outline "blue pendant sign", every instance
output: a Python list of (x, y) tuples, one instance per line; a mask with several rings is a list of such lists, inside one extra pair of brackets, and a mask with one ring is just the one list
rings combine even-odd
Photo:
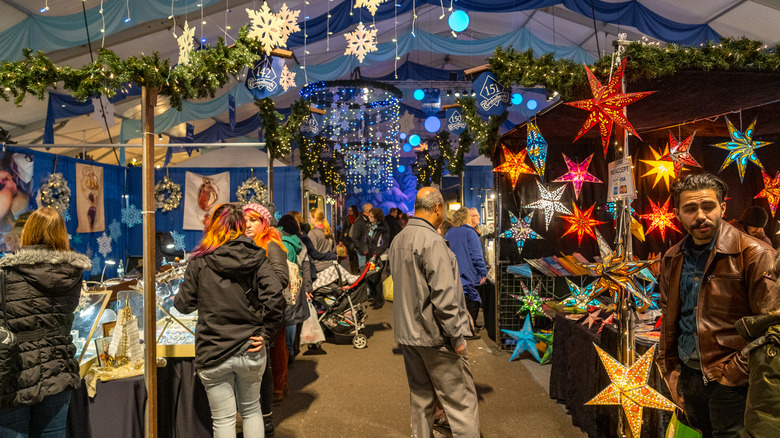
[(323, 116), (319, 114), (315, 113), (310, 113), (304, 120), (301, 125), (300, 130), (303, 135), (308, 138), (316, 137), (322, 133), (324, 127), (323, 120)]
[(428, 153), (431, 158), (435, 160), (437, 160), (442, 157), (441, 148), (439, 141), (434, 139), (428, 142)]
[(422, 111), (427, 115), (435, 115), (441, 108), (441, 104), (440, 89), (436, 88), (427, 88), (423, 90), (425, 94), (421, 102), (422, 106)]
[(473, 82), (473, 88), (477, 94), (476, 101), (478, 110), (483, 114), (494, 115), (500, 115), (510, 106), (510, 95), (509, 90), (499, 84), (494, 75), (489, 72), (484, 72)]
[(279, 82), (285, 59), (266, 56), (255, 62), (254, 68), (250, 69), (247, 75), (245, 85), (256, 99), (262, 99), (270, 96), (277, 92), (279, 86)]
[(328, 161), (332, 159), (333, 157), (333, 148), (329, 145), (327, 145), (323, 147), (323, 148), (320, 152), (320, 158), (324, 161)]
[(447, 130), (451, 133), (455, 135), (459, 135), (466, 130), (466, 124), (463, 118), (462, 114), (461, 109), (456, 107), (457, 108), (450, 108), (446, 110), (446, 124)]

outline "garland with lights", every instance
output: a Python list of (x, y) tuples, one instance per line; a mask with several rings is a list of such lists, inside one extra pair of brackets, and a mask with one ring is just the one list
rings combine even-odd
[[(303, 99), (310, 100), (315, 100), (317, 92), (324, 92), (332, 88), (360, 88), (379, 89), (387, 92), (393, 97), (400, 99), (403, 95), (400, 89), (392, 85), (375, 81), (361, 80), (335, 80), (315, 82), (305, 86), (298, 92)], [(371, 108), (387, 106), (393, 103), (389, 99), (371, 103), (367, 106)], [(360, 104), (350, 104), (349, 107), (353, 109), (359, 108)]]
[(166, 178), (155, 185), (155, 209), (161, 209), (165, 212), (171, 211), (179, 207), (182, 196), (181, 186), (173, 182), (166, 177)]
[(323, 185), (330, 189), (331, 193), (336, 195), (338, 194), (346, 194), (346, 182), (344, 178), (335, 166), (334, 163), (335, 160), (331, 160), (327, 162), (323, 162), (320, 171), (320, 177), (321, 175)]
[(235, 194), (238, 201), (242, 203), (242, 204), (255, 203), (266, 205), (268, 201), (268, 191), (266, 185), (256, 177), (252, 176), (240, 184)]
[(317, 136), (311, 139), (304, 136), (299, 132), (296, 136), (296, 142), (299, 147), (300, 164), (297, 166), (301, 172), (302, 179), (311, 179), (318, 170), (322, 173), (321, 168), (324, 163), (320, 159), (320, 154), (326, 145), (325, 139), (321, 136)]
[(450, 132), (442, 130), (437, 135), (437, 139), (440, 145), (443, 156), (447, 163), (446, 167), (451, 175), (459, 175), (464, 171), (465, 163), (464, 156), (471, 144), (471, 139), (467, 130), (462, 133), (459, 139), (459, 144), (455, 150), (453, 151), (450, 139)]
[[(458, 100), (461, 108), (461, 113), (469, 133), (467, 139), (473, 137), (473, 141), (477, 143), (479, 148), (479, 153), (490, 159), (500, 138), (499, 131), (500, 127), (508, 117), (508, 112), (504, 111), (501, 115), (491, 115), (487, 121), (484, 121), (477, 111), (475, 99), (470, 97), (464, 97)], [(470, 146), (470, 141), (467, 146)]]
[[(437, 159), (432, 158), (427, 151), (421, 151), (416, 153), (418, 158), (414, 165), (417, 170), (417, 190), (425, 186), (429, 186), (434, 183), (440, 185), (442, 181), (443, 171), (442, 173), (444, 158), (443, 156)], [(419, 165), (420, 157), (425, 157), (425, 164), (422, 166)]]
[(54, 173), (49, 176), (43, 185), (40, 190), (41, 200), (41, 204), (46, 207), (50, 207), (56, 210), (61, 214), (68, 210), (70, 201), (71, 191), (66, 181), (61, 173)]
[(294, 102), (291, 106), (291, 112), (285, 124), (280, 123), (285, 117), (276, 110), (274, 102), (271, 98), (265, 98), (255, 101), (264, 131), (264, 135), (269, 158), (274, 159), (279, 159), (291, 153), (291, 141), (305, 119), (309, 114), (309, 103), (305, 100), (301, 99)]

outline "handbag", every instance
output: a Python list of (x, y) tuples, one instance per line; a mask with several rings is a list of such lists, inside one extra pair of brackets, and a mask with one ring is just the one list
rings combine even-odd
[(0, 396), (0, 405), (5, 405), (5, 400), (9, 395), (15, 393), (17, 374), (20, 368), (21, 361), (18, 340), (15, 334), (9, 329), (6, 305), (5, 271), (0, 270), (0, 294), (2, 297), (2, 310), (3, 318), (0, 327)]
[(665, 438), (701, 438), (702, 434), (696, 429), (690, 427), (680, 421), (677, 416), (677, 412), (674, 412), (666, 431)]

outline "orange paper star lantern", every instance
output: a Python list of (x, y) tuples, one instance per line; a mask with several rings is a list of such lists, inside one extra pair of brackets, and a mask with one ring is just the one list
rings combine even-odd
[(670, 198), (669, 196), (662, 207), (654, 203), (652, 199), (649, 200), (651, 204), (652, 213), (640, 215), (640, 218), (651, 221), (651, 223), (646, 233), (649, 234), (653, 229), (658, 229), (661, 235), (662, 240), (665, 241), (665, 233), (667, 228), (671, 229), (679, 233), (680, 231), (676, 226), (673, 221), (675, 217), (674, 213), (669, 211), (669, 204)]
[(570, 225), (567, 231), (563, 233), (562, 237), (568, 234), (577, 232), (578, 240), (578, 244), (581, 244), (582, 239), (586, 234), (596, 239), (594, 232), (594, 227), (605, 222), (595, 220), (592, 216), (595, 204), (583, 212), (578, 207), (575, 202), (573, 205), (574, 213), (570, 216), (561, 216), (561, 218), (567, 221)]
[(503, 149), (505, 157), (505, 162), (492, 170), (495, 172), (503, 172), (508, 173), (513, 187), (515, 187), (520, 174), (528, 174), (537, 175), (536, 171), (525, 163), (528, 150), (524, 149), (518, 153), (514, 154), (504, 145)]
[(650, 166), (650, 171), (641, 176), (643, 177), (651, 175), (655, 175), (655, 180), (653, 184), (653, 189), (662, 178), (668, 191), (669, 187), (669, 179), (672, 178), (672, 179), (676, 178), (677, 172), (675, 167), (675, 163), (672, 159), (667, 145), (663, 152), (658, 154), (655, 149), (650, 148), (654, 158), (653, 160), (639, 160), (649, 166)]
[(773, 216), (775, 215), (777, 208), (779, 202), (780, 204), (780, 171), (778, 171), (774, 179), (764, 171), (762, 171), (762, 177), (764, 182), (765, 188), (753, 198), (766, 198), (769, 204)]
[(590, 99), (566, 103), (567, 105), (589, 111), (589, 115), (574, 141), (578, 139), (598, 123), (599, 126), (604, 155), (606, 157), (613, 125), (615, 123), (624, 128), (641, 140), (638, 134), (623, 113), (624, 107), (655, 92), (621, 93), (622, 81), (626, 61), (625, 57), (607, 85), (603, 86), (587, 66), (585, 67), (593, 97)]
[(643, 407), (672, 411), (676, 410), (676, 405), (671, 401), (667, 399), (647, 384), (655, 348), (654, 345), (630, 367), (626, 367), (594, 344), (611, 381), (610, 385), (589, 401), (585, 405), (621, 405), (625, 413), (634, 437), (641, 437)]

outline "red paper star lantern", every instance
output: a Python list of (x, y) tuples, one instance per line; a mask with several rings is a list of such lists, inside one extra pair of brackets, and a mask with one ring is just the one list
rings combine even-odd
[(503, 149), (505, 157), (505, 162), (492, 170), (495, 172), (504, 172), (508, 173), (513, 187), (514, 189), (520, 174), (528, 174), (537, 175), (536, 171), (531, 167), (525, 164), (525, 160), (527, 155), (527, 150), (525, 149), (516, 154), (511, 153), (507, 147), (503, 145)]
[(780, 204), (780, 171), (778, 171), (775, 178), (773, 180), (767, 173), (762, 171), (762, 177), (764, 182), (765, 188), (753, 198), (766, 198), (769, 204), (773, 216), (775, 215), (777, 208), (779, 202)]
[(674, 163), (675, 173), (675, 178), (679, 177), (680, 172), (684, 170), (684, 166), (702, 167), (699, 164), (690, 153), (690, 148), (696, 132), (695, 132), (682, 141), (678, 141), (669, 131), (669, 139), (670, 157)]
[(649, 200), (651, 204), (652, 213), (640, 215), (640, 218), (651, 221), (651, 223), (646, 233), (648, 235), (653, 229), (658, 229), (661, 235), (662, 240), (665, 241), (665, 232), (667, 228), (671, 229), (680, 233), (680, 231), (673, 222), (675, 216), (673, 212), (668, 211), (670, 198), (669, 196), (662, 207), (654, 203), (652, 199)]
[(561, 216), (561, 218), (567, 221), (570, 225), (567, 231), (561, 236), (576, 232), (578, 237), (578, 244), (581, 244), (582, 238), (586, 234), (596, 239), (594, 232), (594, 226), (606, 223), (594, 219), (592, 215), (595, 204), (585, 211), (581, 211), (576, 204), (573, 204), (574, 214), (570, 216)]
[(585, 182), (597, 183), (601, 183), (603, 182), (587, 171), (592, 159), (593, 153), (581, 163), (575, 162), (567, 157), (565, 154), (562, 154), (568, 169), (567, 173), (552, 182), (571, 182), (574, 188), (577, 200), (581, 192), (582, 186)]
[(626, 63), (625, 57), (607, 85), (603, 86), (587, 66), (585, 68), (594, 98), (590, 99), (565, 103), (568, 105), (591, 112), (574, 141), (578, 139), (595, 125), (599, 125), (604, 155), (606, 157), (613, 124), (616, 123), (641, 140), (638, 134), (623, 113), (623, 108), (630, 104), (643, 98), (655, 92), (621, 93), (622, 79)]

